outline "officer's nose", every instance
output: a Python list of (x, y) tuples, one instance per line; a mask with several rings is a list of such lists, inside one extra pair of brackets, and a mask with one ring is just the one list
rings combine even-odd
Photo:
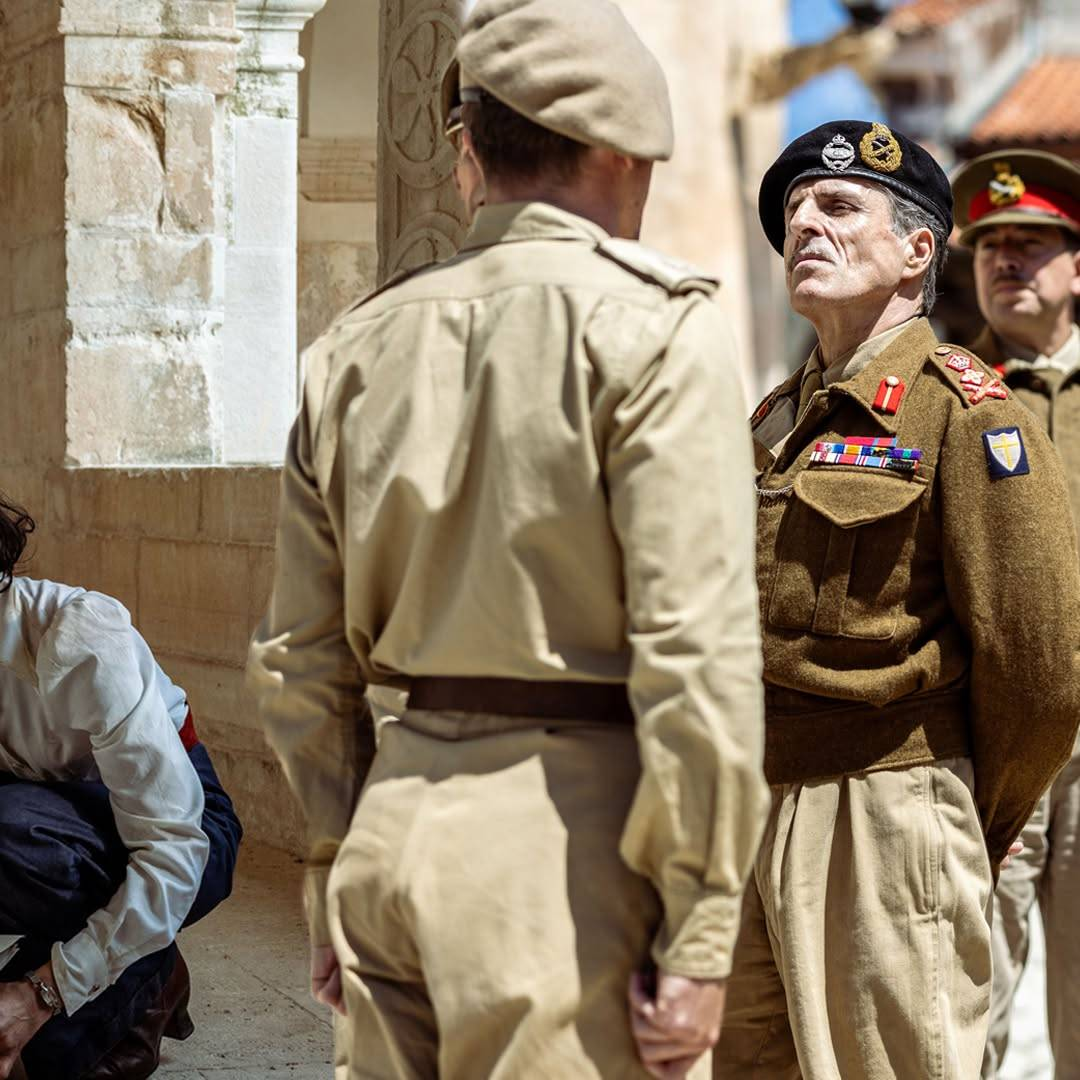
[(797, 206), (788, 221), (787, 230), (787, 248), (789, 252), (797, 251), (813, 238), (823, 235), (822, 217), (817, 208), (812, 205), (812, 200), (806, 199)]
[(801, 201), (794, 209), (789, 219), (788, 230), (795, 237), (806, 234), (819, 235), (821, 232), (820, 215), (812, 199), (807, 198)]
[(996, 248), (994, 254), (993, 267), (996, 273), (1014, 273), (1019, 270), (1021, 263), (1019, 252), (1008, 244), (1003, 244)]

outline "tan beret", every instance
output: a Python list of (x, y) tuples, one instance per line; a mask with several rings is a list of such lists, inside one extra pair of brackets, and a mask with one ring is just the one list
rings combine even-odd
[[(480, 0), (467, 21), (456, 54), (462, 86), (481, 88), (504, 104), (539, 125), (587, 145), (646, 160), (667, 160), (673, 152), (674, 132), (667, 82), (658, 62), (634, 31), (619, 8), (608, 0)], [(444, 121), (453, 93), (453, 64), (443, 85)]]

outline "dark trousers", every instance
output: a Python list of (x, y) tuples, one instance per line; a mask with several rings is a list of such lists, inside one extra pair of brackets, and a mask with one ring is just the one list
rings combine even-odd
[[(25, 935), (15, 958), (0, 973), (0, 981), (13, 981), (47, 961), (53, 942), (69, 940), (84, 927), (90, 915), (106, 905), (125, 878), (129, 852), (117, 833), (106, 787), (98, 782), (27, 782), (0, 772), (0, 933)], [(175, 943), (130, 965), (117, 982), (71, 1016), (62, 1015), (49, 1021), (26, 1047), (22, 1055), (30, 1080), (75, 1080), (126, 1035), (160, 993), (176, 962)], [(209, 840), (209, 857), (198, 893), (184, 926), (199, 920), (229, 896), (242, 828), (204, 747), (197, 743), (188, 754), (204, 788), (205, 808), (201, 825)]]

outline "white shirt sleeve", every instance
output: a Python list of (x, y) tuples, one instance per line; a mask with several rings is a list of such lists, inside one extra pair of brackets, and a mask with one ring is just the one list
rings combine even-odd
[(108, 791), (117, 829), (130, 854), (125, 880), (106, 906), (91, 916), (86, 927), (68, 942), (54, 944), (52, 958), (58, 988), (69, 1015), (110, 986), (130, 965), (173, 941), (196, 896), (208, 856), (209, 842), (200, 825), (204, 803), (201, 784), (181, 743), (158, 686), (157, 664), (120, 603), (99, 594), (87, 593), (61, 607), (48, 628), (37, 654), (38, 688), (51, 723), (87, 732), (97, 768)]

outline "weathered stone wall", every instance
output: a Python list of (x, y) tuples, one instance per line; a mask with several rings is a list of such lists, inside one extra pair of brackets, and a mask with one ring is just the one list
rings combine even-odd
[(97, 0), (66, 0), (60, 25), (65, 55), (67, 308), (71, 334), (67, 343), (67, 463), (82, 465), (142, 463), (208, 463), (221, 459), (222, 419), (212, 384), (221, 367), (221, 333), (224, 315), (224, 218), (214, 190), (223, 147), (218, 132), (222, 103), (235, 84), (235, 37), (229, 5), (218, 2), (171, 4), (162, 0), (104, 4)]
[[(238, 104), (272, 153), (282, 134), (293, 155), (283, 260), (269, 240), (258, 253), (266, 265), (278, 259), (284, 294), (295, 304), (295, 34), (323, 0), (257, 0), (260, 12), (246, 20), (259, 54), (243, 56), (232, 0), (31, 0), (2, 0), (0, 14), (0, 372), (8, 405), (0, 432), (0, 485), (32, 510), (39, 523), (29, 573), (104, 590), (125, 603), (165, 669), (189, 693), (201, 732), (253, 836), (298, 850), (302, 828), (294, 802), (259, 732), (242, 683), (247, 642), (266, 602), (272, 568), (278, 470), (222, 466), (231, 432), (258, 432), (266, 418), (249, 407), (269, 380), (238, 388), (223, 345), (227, 295), (246, 318), (257, 318), (262, 281), (229, 280), (228, 254), (236, 247), (236, 198), (250, 216), (258, 202), (236, 179)], [(286, 365), (278, 412), (287, 422), (295, 408), (295, 309), (286, 308), (287, 329), (276, 357)], [(258, 139), (243, 146), (251, 175), (260, 176)], [(279, 419), (273, 456), (282, 454), (285, 432)], [(291, 46), (293, 68), (274, 51)], [(244, 102), (238, 102), (238, 68), (244, 76)]]
[(376, 158), (379, 70), (379, 0), (328, 0), (325, 8), (308, 24), (301, 38), (301, 53), (305, 61), (300, 90), (300, 173), (298, 279), (298, 346), (301, 350), (311, 343), (339, 312), (375, 286), (377, 273), (376, 216), (377, 172)]
[(643, 241), (716, 273), (724, 283), (717, 300), (731, 320), (748, 395), (756, 394), (777, 353), (782, 357), (783, 298), (775, 274), (777, 260), (766, 244), (756, 218), (756, 184), (781, 145), (782, 111), (775, 106), (744, 109), (740, 86), (748, 57), (779, 48), (787, 38), (785, 0), (757, 0), (752, 16), (732, 18), (692, 0), (618, 0), (632, 23), (662, 63), (670, 86), (676, 130), (676, 150), (671, 162), (657, 165), (643, 229)]
[(44, 499), (43, 464), (64, 459), (64, 365), (66, 270), (64, 239), (65, 203), (63, 45), (56, 32), (60, 0), (4, 0), (0, 25), (0, 382), (4, 397), (4, 421), (0, 426), (0, 486), (40, 506)]

